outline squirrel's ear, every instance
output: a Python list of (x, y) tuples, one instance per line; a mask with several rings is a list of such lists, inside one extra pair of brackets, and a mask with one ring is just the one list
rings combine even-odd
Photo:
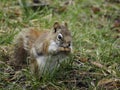
[(64, 25), (67, 27), (68, 27), (68, 25), (65, 21)]
[(54, 30), (55, 33), (57, 30), (58, 27), (59, 29), (60, 25), (58, 22), (55, 22), (53, 26)]

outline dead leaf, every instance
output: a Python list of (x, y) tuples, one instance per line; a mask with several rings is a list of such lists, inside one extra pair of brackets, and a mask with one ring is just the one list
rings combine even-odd
[(79, 63), (79, 61), (84, 63), (89, 61), (88, 60), (87, 58), (83, 58), (79, 56), (75, 56), (75, 57), (78, 61)]
[(107, 68), (99, 62), (91, 61), (90, 59), (90, 63), (93, 65), (97, 66), (99, 68)]
[(103, 68), (101, 69), (105, 70), (105, 72), (103, 71), (105, 76), (109, 74), (114, 75), (112, 76), (116, 76), (116, 72), (113, 70), (109, 68), (108, 68), (104, 65), (99, 62), (91, 61), (92, 60), (88, 61), (93, 65), (94, 65), (99, 68)]
[(66, 12), (65, 11), (67, 10), (67, 6), (60, 6), (57, 8), (55, 8), (54, 7), (53, 12), (61, 14), (60, 13)]
[(114, 22), (114, 27), (120, 27), (120, 20), (118, 19), (117, 18)]
[(109, 90), (116, 89), (120, 89), (120, 79), (103, 79), (99, 81), (97, 85), (99, 87), (102, 89), (104, 88), (105, 89)]
[[(119, 28), (120, 26), (120, 17), (118, 15), (118, 18), (117, 16), (113, 22), (113, 24), (111, 28), (111, 29), (118, 28)], [(119, 30), (120, 29), (118, 29), (118, 30)]]
[(54, 12), (59, 14), (64, 12), (67, 11), (68, 7), (69, 6), (73, 5), (72, 6), (75, 4), (73, 0), (68, 0), (66, 1), (62, 4), (56, 8), (53, 9), (53, 13)]
[(100, 8), (98, 7), (92, 6), (92, 8), (91, 8), (94, 14), (96, 14), (100, 12)]

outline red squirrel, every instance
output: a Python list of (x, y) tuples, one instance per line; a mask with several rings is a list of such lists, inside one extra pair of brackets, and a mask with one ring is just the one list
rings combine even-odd
[(72, 37), (70, 31), (69, 31), (67, 23), (61, 24), (57, 22), (55, 22), (52, 29), (47, 31), (48, 30), (41, 31), (33, 29), (25, 30), (21, 31), (16, 37), (14, 42), (15, 42), (14, 59), (14, 64), (16, 65), (20, 65), (24, 62), (26, 61), (26, 57), (29, 57), (30, 61), (29, 59), (30, 64), (30, 68), (33, 73), (37, 73), (41, 74), (45, 71), (52, 70), (57, 66), (59, 66), (60, 63), (65, 60), (65, 59), (68, 55), (68, 54), (72, 52)]

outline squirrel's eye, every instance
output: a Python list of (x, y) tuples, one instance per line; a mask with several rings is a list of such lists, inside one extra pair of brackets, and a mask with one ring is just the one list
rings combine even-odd
[(62, 40), (63, 37), (62, 34), (58, 34), (57, 38), (58, 40)]

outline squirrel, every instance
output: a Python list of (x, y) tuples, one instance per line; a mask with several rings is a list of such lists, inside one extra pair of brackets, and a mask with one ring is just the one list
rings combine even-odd
[(14, 55), (14, 65), (18, 66), (23, 64), (27, 59), (25, 58), (29, 57), (29, 65), (32, 72), (32, 73), (41, 75), (43, 73), (50, 70), (50, 71), (54, 69), (55, 67), (59, 66), (61, 62), (63, 62), (68, 55), (69, 54), (72, 52), (72, 38), (70, 30), (69, 31), (67, 23), (61, 24), (59, 22), (55, 22), (53, 25), (52, 29), (48, 31), (49, 30), (40, 31), (32, 28), (27, 30), (23, 30), (19, 33), (15, 39), (14, 44), (15, 44)]

